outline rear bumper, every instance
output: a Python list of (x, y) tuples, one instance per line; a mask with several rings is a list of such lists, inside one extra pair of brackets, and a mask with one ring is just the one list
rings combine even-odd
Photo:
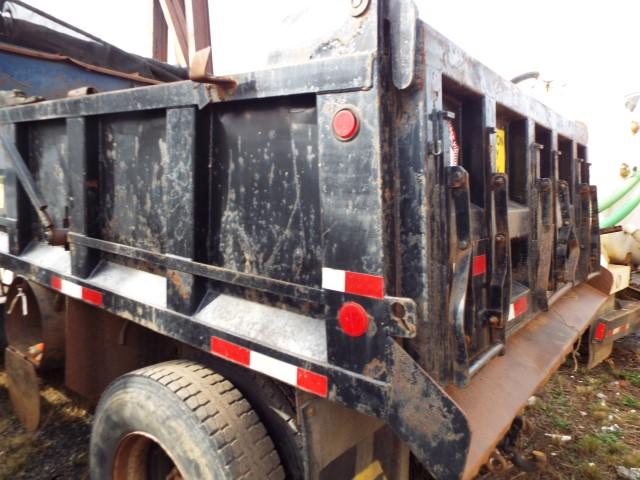
[(471, 442), (463, 475), (465, 479), (473, 478), (492, 453), (498, 443), (509, 429), (514, 418), (519, 415), (530, 396), (538, 390), (558, 368), (572, 349), (575, 342), (597, 317), (599, 311), (606, 302), (608, 295), (584, 283), (570, 290), (552, 306), (548, 312), (540, 314), (508, 339), (505, 354), (493, 360), (477, 374), (467, 388), (448, 387), (447, 392), (465, 414), (471, 431)]

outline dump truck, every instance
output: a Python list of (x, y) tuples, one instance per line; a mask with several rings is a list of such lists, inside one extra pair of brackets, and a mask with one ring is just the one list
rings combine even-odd
[[(5, 299), (6, 366), (12, 402), (21, 421), (32, 431), (39, 423), (38, 377), (61, 368), (67, 387), (97, 406), (90, 441), (90, 478), (281, 479), (472, 478), (485, 466), (496, 468), (519, 455), (512, 442), (522, 432), (522, 407), (578, 345), (588, 347), (591, 364), (603, 359), (614, 340), (637, 328), (639, 293), (616, 280), (620, 273), (601, 268), (597, 192), (590, 179), (586, 127), (560, 116), (496, 74), (419, 19), (414, 4), (404, 0), (338, 0), (331, 28), (323, 38), (275, 52), (269, 68), (226, 76), (212, 75), (205, 52), (189, 70), (129, 55), (96, 38), (50, 19), (37, 27), (15, 15), (4, 15), (0, 40), (2, 82), (13, 80), (0, 113), (0, 266), (11, 279)], [(162, 0), (168, 18), (185, 18), (178, 1)], [(21, 1), (0, 3), (40, 14)]]

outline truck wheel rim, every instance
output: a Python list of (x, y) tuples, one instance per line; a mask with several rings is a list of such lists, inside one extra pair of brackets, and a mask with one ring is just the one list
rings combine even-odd
[(178, 469), (168, 450), (153, 436), (142, 432), (134, 432), (125, 436), (120, 442), (116, 451), (113, 467), (113, 480), (180, 480), (184, 478)]

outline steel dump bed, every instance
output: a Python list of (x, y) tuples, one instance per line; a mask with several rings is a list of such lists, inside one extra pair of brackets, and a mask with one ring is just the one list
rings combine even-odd
[(561, 117), (476, 61), (420, 20), (411, 2), (371, 0), (363, 12), (354, 12), (346, 1), (340, 27), (297, 62), (205, 82), (182, 81), (0, 109), (1, 267), (192, 346), (385, 422), (437, 478), (471, 478), (486, 460), (528, 398), (555, 369), (607, 298), (584, 282), (600, 270), (596, 190), (589, 182), (586, 128)]

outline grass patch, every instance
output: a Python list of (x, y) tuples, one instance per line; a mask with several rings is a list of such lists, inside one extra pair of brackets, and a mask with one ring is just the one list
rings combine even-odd
[(594, 435), (588, 435), (579, 439), (576, 445), (579, 452), (586, 456), (595, 456), (600, 450), (602, 446), (602, 442)]
[(629, 382), (632, 386), (636, 387), (640, 387), (640, 373), (630, 371), (626, 370), (619, 370), (617, 373), (619, 377), (620, 377)]
[(640, 409), (640, 400), (634, 397), (628, 395), (624, 397), (622, 402), (624, 406), (635, 409)]
[(601, 480), (605, 478), (600, 470), (594, 465), (589, 465), (587, 462), (582, 464), (578, 465), (576, 474), (574, 479)]
[(609, 454), (617, 454), (622, 453), (628, 450), (628, 447), (621, 441), (622, 433), (620, 432), (604, 432), (596, 435), (602, 444), (605, 450)]
[(570, 431), (571, 429), (571, 422), (570, 422), (566, 419), (556, 415), (552, 415), (552, 422), (555, 427), (561, 430), (566, 431)]
[(604, 432), (600, 433), (587, 435), (579, 439), (576, 444), (578, 452), (588, 458), (593, 458), (595, 462), (608, 463), (613, 460), (609, 457), (613, 455), (618, 456), (623, 453), (628, 452), (629, 448), (622, 440), (622, 432)]
[(622, 463), (625, 467), (630, 468), (640, 468), (640, 451), (635, 451), (625, 454), (622, 459)]

